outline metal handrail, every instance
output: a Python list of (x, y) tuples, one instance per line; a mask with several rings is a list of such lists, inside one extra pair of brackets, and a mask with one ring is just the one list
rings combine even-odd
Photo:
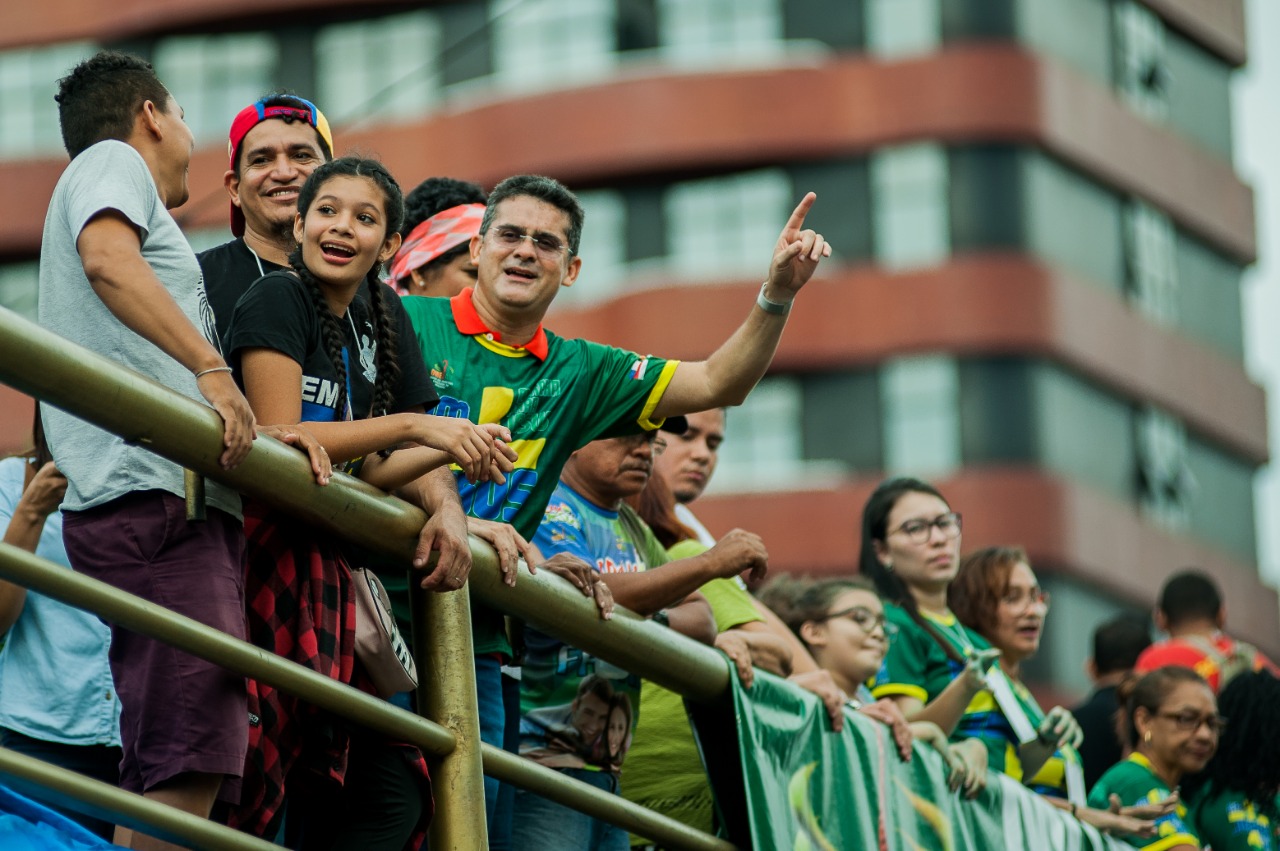
[[(216, 412), (121, 365), (73, 343), (5, 309), (0, 309), (0, 381), (81, 417), (169, 459), (365, 547), (409, 563), (426, 516), (420, 509), (350, 476), (335, 474), (327, 487), (317, 485), (304, 458), (292, 448), (261, 437), (244, 463), (229, 472), (218, 465), (223, 428)], [(475, 561), (469, 583), (473, 593), (486, 603), (632, 673), (696, 700), (708, 700), (724, 693), (729, 684), (728, 662), (714, 650), (623, 610), (610, 622), (601, 622), (593, 603), (579, 593), (566, 593), (568, 583), (543, 571), (533, 576), (523, 571), (514, 589), (502, 582), (495, 557)], [(472, 551), (493, 554), (488, 545), (472, 539)]]
[(277, 845), (89, 777), (5, 748), (0, 748), (0, 772), (14, 789), (32, 798), (43, 799), (170, 842), (213, 851), (281, 851)]
[[(168, 458), (367, 547), (408, 562), (426, 517), (420, 510), (348, 476), (336, 475), (329, 487), (316, 486), (307, 463), (297, 451), (270, 440), (259, 440), (245, 462), (231, 472), (220, 469), (221, 420), (208, 408), (54, 334), (6, 310), (0, 309), (0, 381), (84, 418)], [(727, 662), (716, 652), (620, 609), (612, 623), (600, 623), (593, 604), (556, 576), (522, 574), (516, 590), (502, 583), (494, 551), (474, 538), (470, 541), (474, 563), (470, 585), (478, 597), (598, 656), (679, 693), (704, 701), (724, 693), (730, 678)], [(553, 771), (485, 746), (479, 754), (487, 773), (676, 848), (725, 850), (734, 846)], [(448, 726), (465, 734), (461, 739), (437, 725), (408, 729), (403, 719), (426, 722), (308, 671), (269, 670), (273, 661), (297, 668), (262, 649), (244, 645), (257, 656), (236, 658), (246, 664), (245, 673), (324, 706), (326, 689), (344, 689), (373, 703), (356, 710), (370, 714), (355, 720), (456, 761), (477, 743), (474, 696), (461, 714), (455, 702)], [(470, 761), (442, 778), (438, 771), (436, 789), (444, 798), (433, 827), (433, 847), (483, 847), (484, 823), (448, 820), (449, 810), (474, 809), (478, 781)], [(467, 610), (459, 595), (429, 595), (430, 605), (453, 614), (441, 621), (455, 641), (436, 643), (465, 651), (465, 671), (440, 670), (428, 693), (463, 693), (474, 688), (469, 630), (460, 630), (456, 615)], [(231, 669), (227, 656), (212, 659)], [(121, 593), (107, 586), (118, 606)], [(308, 682), (310, 673), (324, 682)]]
[[(442, 726), (211, 627), (120, 590), (108, 584), (65, 569), (20, 548), (0, 542), (0, 577), (72, 606), (91, 611), (130, 630), (163, 641), (193, 655), (212, 661), (235, 673), (264, 682), (392, 738), (416, 745), (431, 754), (443, 755), (455, 750), (455, 735)], [(501, 750), (485, 745), (482, 750), (484, 767), (492, 775), (671, 846), (706, 851), (731, 851), (733, 846), (618, 797)], [(487, 557), (497, 560), (490, 549)]]

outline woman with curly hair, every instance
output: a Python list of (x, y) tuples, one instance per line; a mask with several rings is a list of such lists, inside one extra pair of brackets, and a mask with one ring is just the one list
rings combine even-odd
[(1229, 721), (1221, 735), (1217, 750), (1202, 772), (1187, 779), (1183, 787), (1191, 808), (1191, 820), (1201, 841), (1216, 851), (1276, 851), (1280, 846), (1280, 739), (1280, 680), (1265, 670), (1237, 675), (1219, 695), (1219, 709)]

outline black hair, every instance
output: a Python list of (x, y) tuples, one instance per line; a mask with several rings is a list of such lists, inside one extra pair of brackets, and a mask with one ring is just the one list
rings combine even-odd
[(1097, 675), (1101, 676), (1121, 671), (1131, 670), (1141, 654), (1152, 642), (1149, 620), (1145, 615), (1123, 614), (1100, 625), (1093, 633), (1093, 657)]
[(583, 208), (575, 195), (561, 183), (552, 178), (539, 175), (517, 175), (503, 180), (490, 193), (480, 229), (480, 234), (485, 234), (491, 225), (498, 205), (509, 198), (528, 196), (547, 203), (563, 211), (569, 219), (569, 226), (566, 235), (569, 250), (574, 255), (578, 254), (585, 215)]
[[(407, 234), (427, 219), (444, 210), (466, 204), (486, 204), (486, 194), (479, 184), (448, 177), (437, 176), (426, 178), (406, 196), (406, 206), (404, 230)], [(419, 272), (450, 264), (456, 256), (470, 252), (469, 242), (463, 242), (434, 258), (419, 268)]]
[(882, 599), (900, 606), (943, 650), (950, 660), (965, 665), (966, 659), (920, 612), (914, 597), (901, 577), (882, 564), (875, 550), (875, 541), (885, 542), (888, 533), (887, 524), (889, 515), (900, 498), (910, 493), (922, 493), (936, 497), (946, 505), (947, 501), (937, 489), (922, 480), (906, 477), (883, 480), (875, 489), (864, 507), (861, 526), (861, 540), (859, 552), (859, 571), (873, 582)]
[[(369, 416), (378, 416), (393, 412), (400, 375), (397, 353), (396, 324), (388, 302), (394, 296), (380, 280), (381, 264), (375, 262), (364, 278), (373, 310), (377, 346), (376, 357), (377, 375)], [(404, 199), (397, 182), (379, 161), (349, 156), (324, 163), (309, 176), (299, 193), (298, 210), (304, 218), (321, 187), (331, 178), (340, 176), (363, 177), (373, 182), (383, 193), (387, 236), (399, 232), (404, 212)], [(339, 379), (339, 410), (345, 404), (346, 370), (342, 357), (345, 336), (342, 324), (332, 312), (315, 277), (305, 264), (300, 246), (289, 257), (289, 264), (308, 288), (321, 323), (325, 346)]]
[(1141, 676), (1130, 676), (1117, 689), (1117, 698), (1123, 708), (1123, 738), (1135, 749), (1139, 739), (1134, 717), (1137, 709), (1142, 707), (1154, 716), (1178, 685), (1184, 683), (1197, 683), (1209, 689), (1207, 681), (1192, 669), (1180, 666), (1166, 666)]
[(58, 91), (54, 99), (58, 104), (59, 120), (64, 147), (73, 159), (92, 145), (108, 139), (124, 141), (132, 134), (137, 114), (145, 102), (150, 101), (162, 112), (168, 114), (170, 93), (159, 79), (150, 63), (134, 55), (111, 51), (102, 51), (80, 63), (58, 82)]
[(1280, 788), (1280, 736), (1275, 734), (1280, 725), (1280, 680), (1265, 670), (1237, 675), (1223, 690), (1218, 699), (1218, 707), (1227, 724), (1220, 738), (1216, 752), (1203, 771), (1183, 781), (1183, 799), (1193, 799), (1200, 788), (1211, 781), (1214, 793), (1239, 792), (1274, 821), (1280, 816), (1276, 801)]
[(426, 178), (407, 195), (405, 201), (405, 231), (410, 231), (428, 218), (444, 210), (466, 204), (486, 204), (486, 194), (479, 184), (447, 177), (436, 176)]
[(1202, 619), (1214, 620), (1222, 608), (1221, 594), (1216, 582), (1205, 572), (1195, 569), (1187, 569), (1171, 576), (1162, 588), (1158, 604), (1170, 627), (1175, 627), (1187, 622)]
[[(311, 109), (313, 106), (297, 95), (282, 91), (277, 91), (260, 98), (258, 102), (267, 107), (276, 106), (286, 106), (301, 109)], [(315, 134), (318, 146), (326, 161), (332, 159), (333, 151), (318, 129), (308, 124)], [(236, 151), (235, 159), (232, 165), (232, 170), (236, 177), (240, 177), (243, 148), (243, 137)], [(273, 116), (269, 120), (280, 120), (288, 124), (299, 122), (307, 124), (305, 120), (287, 113)]]

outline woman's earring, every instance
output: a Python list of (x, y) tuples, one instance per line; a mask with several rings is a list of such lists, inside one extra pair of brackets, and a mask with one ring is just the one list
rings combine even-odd
[(884, 564), (885, 569), (888, 573), (893, 571), (893, 565), (891, 561)]
[(1143, 739), (1145, 743), (1150, 743), (1152, 737), (1149, 729), (1144, 735), (1144, 739)]

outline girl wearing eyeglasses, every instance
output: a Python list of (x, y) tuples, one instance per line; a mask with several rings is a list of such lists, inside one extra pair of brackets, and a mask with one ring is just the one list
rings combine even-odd
[(986, 672), (998, 655), (985, 638), (962, 624), (948, 607), (947, 589), (958, 572), (961, 518), (934, 487), (918, 479), (898, 478), (881, 482), (863, 509), (860, 571), (872, 580), (885, 603), (885, 616), (897, 632), (871, 690), (876, 698), (893, 698), (909, 722), (930, 721), (948, 735), (957, 734), (960, 739), (950, 747), (965, 762), (965, 793), (973, 797), (986, 785), (988, 757), (983, 741), (967, 734), (964, 719), (972, 702), (986, 686)]
[[(965, 556), (948, 591), (948, 603), (961, 622), (987, 639), (1000, 653), (999, 663), (1014, 699), (1007, 714), (989, 691), (977, 698), (982, 723), (974, 728), (987, 744), (990, 766), (1042, 793), (1059, 798), (1067, 797), (1067, 765), (1063, 758), (1079, 761), (1075, 751), (1084, 737), (1071, 712), (1057, 705), (1045, 714), (1021, 679), (1021, 664), (1038, 652), (1050, 596), (1042, 590), (1023, 549), (1016, 547), (988, 547)], [(1036, 738), (1024, 743), (1027, 723), (1035, 728)], [(1009, 714), (1021, 714), (1014, 720)]]
[[(829, 672), (843, 691), (853, 697), (849, 704), (857, 709), (875, 700), (866, 684), (880, 670), (891, 642), (890, 629), (882, 601), (869, 581), (862, 577), (816, 581), (780, 579), (773, 582), (762, 595), (769, 606), (777, 611), (821, 667)], [(966, 763), (950, 748), (946, 736), (937, 725), (927, 721), (917, 721), (909, 725), (911, 736), (937, 750), (948, 769), (948, 782), (953, 791), (961, 787), (966, 779)]]
[[(1120, 695), (1126, 706), (1124, 716), (1127, 738), (1133, 751), (1128, 758), (1109, 768), (1090, 791), (1089, 805), (1098, 809), (1112, 808), (1117, 802), (1124, 806), (1156, 804), (1169, 798), (1187, 776), (1203, 770), (1215, 752), (1224, 721), (1218, 714), (1215, 697), (1205, 680), (1189, 668), (1169, 666), (1121, 684)], [(1197, 851), (1203, 846), (1187, 817), (1187, 808), (1179, 801), (1175, 808), (1156, 819), (1157, 836), (1146, 838), (1129, 838), (1130, 844), (1153, 851)]]
[(1280, 848), (1280, 739), (1276, 732), (1280, 727), (1280, 680), (1265, 670), (1236, 676), (1219, 694), (1219, 708), (1231, 721), (1223, 728), (1217, 750), (1203, 771), (1183, 783), (1191, 813), (1191, 820), (1200, 839), (1216, 851), (1275, 851)]

